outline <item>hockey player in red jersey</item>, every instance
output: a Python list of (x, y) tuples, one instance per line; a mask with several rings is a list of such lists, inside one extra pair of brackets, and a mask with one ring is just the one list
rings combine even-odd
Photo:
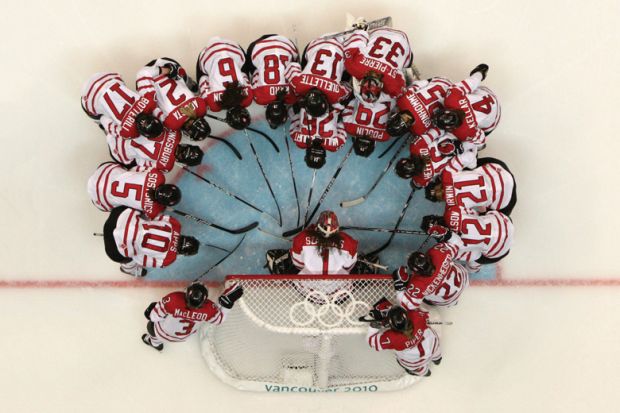
[(307, 45), (303, 54), (302, 65), (295, 62), (289, 64), (286, 73), (286, 77), (295, 93), (301, 97), (300, 103), (312, 117), (320, 117), (330, 111), (330, 106), (337, 110), (343, 110), (343, 103), (350, 94), (351, 88), (342, 82), (344, 71), (344, 50), (342, 45), (338, 40), (318, 38)]
[(268, 34), (263, 36), (251, 43), (247, 50), (243, 70), (251, 77), (252, 90), (255, 102), (260, 105), (267, 106), (267, 118), (272, 129), (285, 122), (281, 120), (282, 115), (286, 116), (286, 110), (277, 109), (278, 116), (269, 116), (275, 111), (273, 107), (279, 103), (290, 105), (296, 101), (296, 97), (291, 90), (285, 74), (290, 63), (299, 61), (299, 55), (296, 45), (289, 39), (283, 36), (275, 34)]
[(412, 65), (413, 55), (408, 38), (404, 32), (387, 27), (382, 27), (367, 32), (363, 30), (357, 30), (347, 37), (343, 43), (346, 57), (345, 66), (347, 71), (360, 82), (360, 89), (367, 88), (369, 83), (381, 82), (379, 88), (395, 98), (404, 93), (405, 81), (402, 71)]
[(212, 37), (199, 54), (196, 69), (200, 90), (200, 95), (205, 101), (210, 110), (216, 112), (226, 110), (226, 122), (235, 129), (243, 129), (249, 125), (251, 121), (250, 115), (246, 108), (250, 105), (253, 99), (252, 87), (247, 74), (242, 71), (245, 63), (245, 52), (236, 42), (218, 37)]
[(510, 252), (514, 236), (514, 226), (509, 216), (500, 212), (491, 210), (484, 214), (479, 215), (473, 211), (456, 206), (446, 208), (443, 217), (430, 215), (423, 218), (421, 228), (431, 235), (441, 239), (447, 239), (447, 243), (457, 247), (455, 259), (466, 262), (469, 270), (473, 272), (479, 271), (481, 265), (498, 262)]
[(377, 302), (364, 321), (370, 321), (366, 339), (369, 346), (376, 351), (394, 350), (397, 362), (410, 375), (427, 377), (431, 375), (429, 367), (431, 362), (436, 365), (440, 364), (442, 357), (438, 334), (428, 325), (429, 313), (418, 309), (409, 310), (397, 305), (392, 306), (391, 302), (385, 298)]
[(161, 215), (151, 220), (142, 217), (139, 211), (124, 206), (113, 208), (104, 226), (104, 238), (106, 254), (115, 262), (121, 263), (121, 271), (129, 275), (142, 277), (146, 275), (145, 267), (152, 268), (165, 267), (173, 263), (179, 255), (194, 255), (198, 252), (199, 244), (198, 240), (190, 236), (181, 235), (181, 225), (176, 219), (166, 215)]
[(433, 202), (445, 202), (448, 207), (457, 206), (470, 210), (474, 210), (479, 213), (483, 213), (489, 210), (495, 210), (509, 216), (517, 202), (516, 187), (514, 177), (505, 163), (494, 158), (480, 158), (477, 162), (478, 168), (471, 170), (466, 170), (459, 172), (444, 171), (440, 179), (426, 187), (426, 198)]
[(476, 145), (468, 142), (460, 142), (448, 133), (444, 134), (438, 130), (430, 131), (416, 138), (410, 146), (410, 156), (399, 160), (396, 165), (396, 174), (403, 179), (411, 179), (411, 186), (417, 188), (424, 188), (437, 176), (444, 171), (458, 172), (465, 168), (474, 168), (476, 164), (477, 150)]
[(181, 199), (181, 191), (177, 186), (165, 183), (165, 176), (161, 171), (151, 168), (135, 168), (128, 170), (120, 164), (112, 162), (107, 162), (100, 165), (94, 174), (89, 178), (87, 188), (89, 194), (94, 205), (102, 211), (110, 211), (117, 206), (126, 206), (143, 212), (148, 219), (153, 219), (168, 207), (178, 204)]
[(182, 130), (193, 140), (204, 140), (211, 132), (210, 126), (204, 118), (206, 111), (206, 106), (204, 101), (195, 95), (188, 85), (190, 81), (184, 68), (174, 59), (166, 58), (158, 58), (146, 64), (137, 74), (136, 87), (140, 95), (156, 100), (158, 107), (154, 112), (167, 128), (174, 130)]
[(142, 335), (142, 341), (147, 345), (159, 351), (163, 350), (164, 342), (180, 342), (185, 341), (192, 335), (197, 332), (198, 328), (202, 323), (221, 324), (234, 304), (243, 294), (243, 290), (241, 284), (234, 284), (225, 289), (218, 299), (218, 303), (208, 300), (208, 289), (199, 282), (194, 282), (184, 291), (177, 291), (164, 296), (160, 301), (151, 303), (144, 313), (148, 321), (147, 326), (147, 334)]
[(407, 262), (407, 267), (402, 266), (395, 270), (392, 275), (398, 299), (406, 309), (411, 310), (419, 308), (423, 301), (431, 305), (448, 306), (456, 304), (463, 291), (469, 284), (469, 278), (468, 271), (461, 265), (453, 261), (457, 258), (458, 247), (450, 243), (442, 242), (429, 249), (426, 253), (414, 252), (409, 255)]
[(501, 117), (501, 109), (499, 101), (493, 92), (488, 88), (478, 86), (485, 78), (489, 67), (485, 64), (481, 64), (472, 70), (470, 78), (450, 88), (447, 93), (444, 102), (444, 107), (433, 114), (433, 124), (439, 128), (450, 132), (460, 140), (470, 142), (482, 147), (486, 142), (486, 138), (497, 126)]
[(154, 99), (141, 96), (127, 87), (118, 73), (95, 73), (83, 86), (81, 97), (82, 107), (85, 113), (105, 129), (109, 129), (116, 135), (125, 139), (131, 139), (142, 135), (148, 138), (157, 137), (162, 131), (162, 123), (151, 114), (157, 108)]

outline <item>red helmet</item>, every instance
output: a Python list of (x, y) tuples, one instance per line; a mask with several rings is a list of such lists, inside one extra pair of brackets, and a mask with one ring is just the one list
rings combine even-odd
[(360, 82), (360, 94), (363, 100), (369, 103), (373, 103), (377, 101), (381, 94), (383, 87), (383, 83), (381, 79), (381, 75), (374, 71), (370, 71)]
[(339, 232), (339, 224), (338, 219), (336, 215), (333, 211), (326, 210), (321, 213), (318, 219), (316, 227), (318, 232), (325, 238), (328, 238), (335, 234)]

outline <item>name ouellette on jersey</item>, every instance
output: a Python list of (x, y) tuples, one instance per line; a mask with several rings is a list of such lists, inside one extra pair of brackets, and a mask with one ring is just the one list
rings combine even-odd
[(348, 274), (357, 261), (357, 254), (358, 242), (347, 234), (341, 231), (339, 232), (340, 240), (336, 246), (326, 248), (321, 252), (318, 247), (318, 239), (309, 232), (314, 230), (314, 225), (311, 225), (305, 230), (298, 234), (293, 240), (293, 244), (290, 253), (293, 264), (300, 269), (299, 274)]
[(195, 309), (188, 308), (185, 299), (185, 293), (180, 291), (171, 293), (165, 296), (158, 302), (150, 313), (149, 319), (154, 322), (154, 329), (160, 337), (172, 342), (179, 342), (184, 341), (198, 330), (198, 327), (203, 323), (209, 323), (217, 325), (221, 324), (225, 319), (227, 310), (212, 301), (207, 299), (201, 308)]
[(114, 261), (119, 262), (131, 260), (143, 267), (159, 268), (168, 266), (177, 259), (177, 249), (180, 237), (181, 225), (176, 219), (166, 215), (161, 215), (151, 220), (142, 217), (140, 211), (124, 207), (114, 208), (104, 226), (104, 240), (106, 244), (106, 253)]
[(284, 100), (285, 104), (293, 104), (296, 99), (294, 93), (290, 90), (289, 83), (286, 77), (286, 71), (291, 62), (299, 62), (299, 53), (295, 44), (289, 39), (283, 36), (274, 34), (263, 36), (249, 45), (246, 55), (246, 63), (244, 69), (250, 74), (253, 94), (255, 102), (260, 105), (266, 105), (274, 101), (278, 98), (278, 94), (282, 91), (286, 92)]
[[(434, 305), (441, 305), (443, 306), (455, 304), (464, 290), (469, 284), (469, 275), (467, 270), (461, 265), (453, 261), (457, 258), (458, 246), (448, 243), (440, 243), (428, 250), (427, 254), (430, 259), (434, 269), (433, 273), (429, 276), (423, 276), (418, 274), (412, 273), (406, 290), (397, 292), (397, 297), (405, 309), (411, 310), (419, 308), (424, 299)], [(400, 267), (397, 271), (407, 273), (408, 271), (406, 267)]]
[(252, 88), (248, 77), (242, 70), (245, 63), (245, 52), (238, 43), (233, 41), (216, 36), (209, 39), (206, 46), (202, 50), (199, 55), (197, 63), (197, 74), (200, 91), (200, 95), (205, 101), (210, 110), (217, 112), (222, 110), (220, 101), (227, 84), (237, 81), (242, 88), (246, 97), (241, 101), (241, 106), (246, 107), (250, 105), (253, 99)]
[(108, 162), (99, 166), (95, 173), (89, 178), (87, 189), (93, 203), (97, 208), (103, 211), (110, 211), (117, 206), (126, 206), (141, 211), (149, 218), (156, 218), (166, 207), (152, 200), (149, 192), (165, 183), (165, 177), (162, 172), (151, 168), (140, 170), (135, 169), (129, 170), (116, 163)]
[(206, 106), (204, 101), (198, 97), (190, 90), (185, 81), (186, 73), (182, 67), (178, 69), (179, 75), (176, 79), (161, 73), (161, 68), (170, 63), (178, 65), (176, 61), (164, 58), (159, 58), (150, 62), (138, 71), (136, 83), (138, 92), (141, 96), (149, 97), (156, 100), (158, 108), (152, 113), (161, 120), (165, 127), (174, 130), (180, 130), (187, 121), (203, 117), (206, 113)]
[(413, 55), (407, 35), (399, 30), (385, 27), (375, 29), (368, 32), (358, 29), (346, 38), (344, 45), (346, 55), (345, 66), (348, 72), (357, 79), (362, 79), (368, 72), (372, 71), (382, 74), (383, 90), (391, 96), (396, 97), (402, 94), (405, 83), (402, 70), (412, 65)]
[(156, 109), (156, 102), (151, 98), (141, 96), (127, 87), (118, 73), (96, 73), (87, 80), (82, 89), (81, 98), (82, 107), (89, 116), (101, 123), (107, 121), (109, 128), (113, 128), (116, 135), (126, 139), (139, 137), (134, 118), (141, 113), (150, 114)]

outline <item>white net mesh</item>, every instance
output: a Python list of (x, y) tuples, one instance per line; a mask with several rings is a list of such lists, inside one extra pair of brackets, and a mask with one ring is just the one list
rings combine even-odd
[(206, 326), (201, 332), (201, 348), (210, 368), (224, 381), (241, 389), (263, 391), (361, 391), (393, 390), (411, 384), (418, 379), (407, 375), (397, 363), (391, 351), (376, 352), (369, 347), (365, 339), (367, 324), (358, 321), (359, 317), (366, 315), (373, 304), (384, 296), (395, 303), (395, 296), (390, 277), (373, 275), (339, 276), (228, 276), (227, 283), (237, 281), (243, 284), (244, 294), (229, 313), (225, 322), (219, 326)]

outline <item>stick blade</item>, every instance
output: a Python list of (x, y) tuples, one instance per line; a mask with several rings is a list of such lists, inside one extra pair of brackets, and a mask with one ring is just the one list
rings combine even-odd
[(347, 208), (352, 207), (358, 205), (362, 203), (366, 200), (366, 197), (364, 196), (361, 197), (353, 200), (347, 201), (343, 201), (340, 203), (340, 207), (343, 208)]
[(284, 232), (282, 234), (283, 237), (287, 238), (298, 233), (302, 231), (303, 227), (301, 226)]

